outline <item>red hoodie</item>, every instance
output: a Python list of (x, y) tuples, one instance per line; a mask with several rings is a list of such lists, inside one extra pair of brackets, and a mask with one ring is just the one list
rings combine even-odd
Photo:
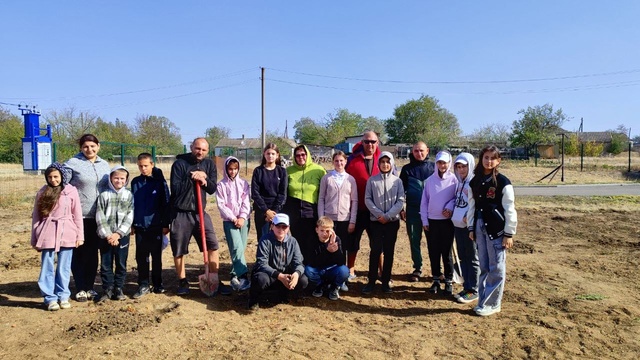
[(368, 210), (364, 201), (365, 190), (367, 181), (370, 177), (379, 173), (379, 169), (377, 165), (377, 160), (381, 152), (379, 146), (376, 149), (373, 155), (372, 168), (372, 174), (368, 173), (365, 163), (364, 154), (364, 149), (361, 141), (354, 145), (352, 154), (349, 156), (345, 170), (345, 171), (355, 178), (358, 192), (358, 210)]

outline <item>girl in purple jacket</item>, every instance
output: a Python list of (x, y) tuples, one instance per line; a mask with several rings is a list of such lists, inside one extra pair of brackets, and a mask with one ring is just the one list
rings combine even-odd
[[(69, 299), (70, 293), (69, 287), (73, 249), (84, 243), (84, 236), (82, 210), (78, 193), (76, 188), (68, 183), (63, 166), (58, 163), (54, 163), (45, 170), (46, 185), (41, 188), (37, 193), (32, 216), (32, 228), (31, 243), (32, 247), (41, 253), (41, 271), (38, 282), (46, 306), (49, 311), (70, 308)], [(57, 253), (58, 258), (56, 269), (54, 259)]]

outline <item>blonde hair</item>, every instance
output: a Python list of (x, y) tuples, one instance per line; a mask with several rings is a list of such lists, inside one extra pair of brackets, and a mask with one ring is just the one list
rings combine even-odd
[(334, 224), (333, 220), (330, 218), (326, 216), (321, 216), (316, 223), (316, 226), (319, 227), (329, 227), (333, 228)]

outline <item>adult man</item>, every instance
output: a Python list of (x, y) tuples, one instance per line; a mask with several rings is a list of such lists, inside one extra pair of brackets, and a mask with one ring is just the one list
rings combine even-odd
[(370, 213), (365, 204), (364, 198), (367, 180), (372, 176), (379, 173), (377, 162), (380, 152), (378, 145), (379, 140), (377, 134), (371, 130), (366, 130), (363, 134), (363, 139), (353, 147), (353, 151), (348, 160), (345, 168), (346, 172), (355, 177), (358, 194), (358, 212), (356, 220), (355, 229), (352, 235), (351, 239), (343, 239), (344, 243), (344, 248), (347, 252), (347, 265), (350, 271), (349, 279), (355, 279), (354, 269), (357, 253), (359, 249), (362, 233), (366, 230), (369, 237), (371, 239), (369, 226), (370, 222)]
[[(171, 219), (171, 244), (179, 285), (177, 291), (177, 295), (187, 295), (189, 291), (189, 284), (186, 278), (185, 267), (183, 256), (189, 253), (188, 248), (191, 237), (194, 236), (201, 251), (202, 251), (200, 228), (200, 221), (204, 221), (206, 242), (209, 261), (209, 273), (218, 273), (219, 265), (218, 243), (210, 216), (204, 211), (204, 219), (200, 219), (198, 213), (195, 185), (196, 182), (200, 183), (202, 189), (201, 196), (203, 211), (206, 206), (206, 193), (214, 194), (217, 188), (217, 171), (215, 163), (207, 157), (209, 149), (209, 145), (205, 138), (196, 138), (191, 145), (191, 153), (178, 155), (171, 168), (171, 192), (170, 201), (172, 214)], [(218, 292), (225, 295), (230, 294), (231, 290), (220, 282)]]
[(402, 167), (400, 175), (405, 190), (406, 198), (406, 211), (401, 212), (401, 218), (406, 221), (407, 232), (410, 242), (411, 255), (413, 264), (414, 271), (409, 275), (409, 281), (418, 282), (422, 273), (422, 258), (420, 246), (422, 237), (423, 226), (420, 216), (420, 204), (424, 186), (423, 185), (424, 181), (432, 174), (435, 168), (435, 163), (428, 160), (429, 149), (424, 142), (420, 141), (413, 146), (411, 155), (409, 155), (410, 163)]

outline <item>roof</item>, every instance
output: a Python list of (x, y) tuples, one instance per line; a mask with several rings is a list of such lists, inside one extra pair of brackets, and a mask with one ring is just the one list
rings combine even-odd
[(592, 141), (598, 143), (604, 143), (611, 142), (613, 135), (619, 135), (623, 136), (625, 141), (628, 140), (626, 134), (616, 132), (608, 131), (602, 132), (578, 132), (577, 135), (580, 142), (587, 142)]

